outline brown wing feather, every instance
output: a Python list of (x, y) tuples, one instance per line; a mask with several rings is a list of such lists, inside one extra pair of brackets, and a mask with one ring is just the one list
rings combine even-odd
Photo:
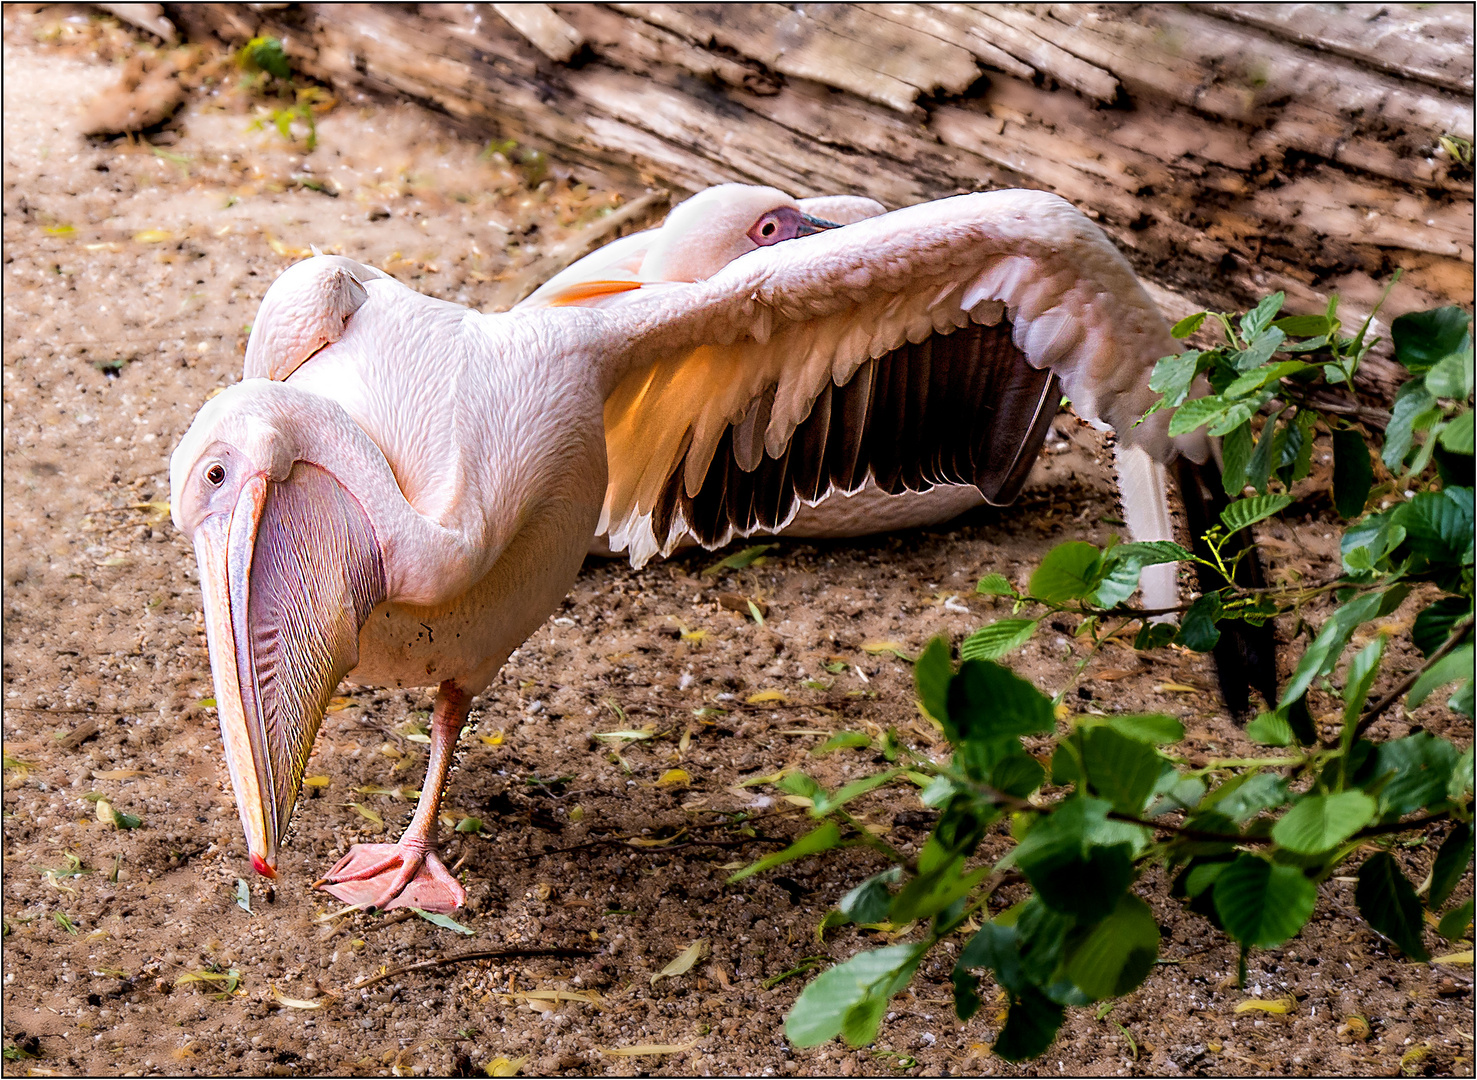
[(1031, 367), (1013, 343), (1010, 325), (975, 325), (908, 344), (863, 363), (842, 387), (827, 383), (778, 459), (755, 449), (768, 419), (774, 388), (767, 388), (722, 435), (699, 489), (687, 494), (685, 454), (678, 459), (652, 513), (657, 537), (665, 537), (679, 516), (706, 545), (718, 545), (737, 535), (783, 527), (803, 501), (812, 503), (832, 489), (855, 492), (871, 475), (886, 492), (924, 491), (938, 484), (974, 483), (989, 502), (1003, 504), (1014, 500), (1043, 442), (1060, 393), (1053, 373)]

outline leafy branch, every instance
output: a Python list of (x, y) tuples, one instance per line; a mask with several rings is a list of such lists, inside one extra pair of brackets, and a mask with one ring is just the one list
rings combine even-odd
[[(839, 732), (814, 752), (880, 754), (888, 765), (832, 791), (799, 769), (770, 778), (816, 822), (810, 832), (732, 876), (734, 881), (791, 861), (864, 845), (891, 864), (847, 892), (819, 929), (851, 925), (888, 931), (892, 944), (859, 952), (811, 980), (785, 1021), (790, 1041), (808, 1047), (839, 1036), (855, 1047), (875, 1039), (892, 996), (906, 987), (931, 949), (964, 934), (952, 972), (955, 1012), (964, 1021), (979, 1012), (979, 973), (989, 972), (1010, 1003), (992, 1050), (1016, 1062), (1045, 1052), (1070, 1008), (1127, 994), (1147, 977), (1159, 952), (1159, 926), (1133, 885), (1147, 867), (1160, 864), (1172, 872), (1172, 894), (1239, 945), (1242, 978), (1249, 949), (1276, 947), (1299, 933), (1317, 904), (1317, 885), (1382, 837), (1451, 823), (1426, 883), (1417, 890), (1386, 850), (1359, 863), (1355, 899), (1368, 924), (1413, 959), (1423, 960), (1426, 911), (1439, 916), (1437, 932), (1455, 941), (1469, 932), (1472, 901), (1442, 910), (1471, 865), (1473, 753), (1425, 730), (1384, 742), (1365, 738), (1372, 723), (1398, 703), (1417, 709), (1442, 685), (1459, 684), (1447, 708), (1472, 717), (1473, 535), (1471, 318), (1454, 308), (1405, 316), (1392, 323), (1396, 358), (1412, 373), (1388, 415), (1360, 400), (1353, 379), (1373, 343), (1369, 320), (1345, 337), (1334, 302), (1322, 315), (1281, 317), (1280, 293), (1241, 316), (1203, 312), (1174, 328), (1184, 338), (1212, 318), (1224, 342), (1160, 360), (1151, 383), (1173, 414), (1171, 434), (1203, 428), (1222, 439), (1227, 506), (1205, 534), (1204, 558), (1170, 542), (1057, 545), (1040, 561), (1023, 592), (998, 573), (981, 578), (976, 591), (1010, 601), (1013, 611), (963, 640), (957, 665), (942, 638), (929, 643), (914, 663), (917, 700), (948, 741), (953, 754), (941, 763), (901, 742), (896, 733)], [(1309, 637), (1280, 696), (1246, 728), (1253, 743), (1288, 751), (1196, 763), (1176, 748), (1186, 735), (1179, 721), (1161, 714), (1066, 716), (1065, 693), (1102, 646), (1135, 628), (1133, 647), (1212, 650), (1227, 619), (1261, 623), (1330, 600), (1334, 608)], [(1339, 574), (1315, 582), (1244, 588), (1235, 575), (1245, 530), (1286, 510), (1299, 492), (1324, 484), (1344, 521)], [(1054, 696), (996, 663), (1027, 642), (1054, 614), (1074, 617), (1090, 648)], [(903, 851), (874, 833), (853, 801), (908, 792), (939, 813), (928, 838), (916, 852)], [(1145, 568), (1170, 562), (1210, 568), (1224, 584), (1172, 609), (1142, 609), (1128, 603)], [(1370, 704), (1395, 628), (1385, 620), (1419, 588), (1427, 600), (1408, 633), (1423, 662), (1389, 675), (1393, 687)], [(988, 828), (1007, 821), (1016, 846), (994, 863), (977, 859)], [(1312, 717), (1327, 699), (1342, 703), (1337, 735), (1320, 741)], [(1030, 895), (991, 916), (987, 905), (1003, 885), (1024, 883)], [(1313, 449), (1322, 439), (1332, 446), (1332, 476), (1312, 477)], [(1190, 398), (1203, 379), (1212, 393)]]

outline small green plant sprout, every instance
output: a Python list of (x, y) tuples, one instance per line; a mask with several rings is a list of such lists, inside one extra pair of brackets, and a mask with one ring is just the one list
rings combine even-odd
[(331, 96), (323, 87), (297, 84), (282, 42), (274, 37), (258, 37), (250, 40), (236, 52), (237, 65), (245, 72), (242, 87), (250, 93), (274, 96), (284, 104), (268, 109), (251, 124), (248, 130), (261, 130), (270, 125), (288, 142), (301, 142), (306, 152), (314, 151), (317, 143), (316, 113), (331, 105)]
[[(1242, 981), (1249, 950), (1278, 947), (1299, 934), (1318, 904), (1319, 886), (1337, 873), (1354, 877), (1353, 899), (1368, 926), (1413, 961), (1428, 961), (1428, 932), (1459, 941), (1472, 925), (1472, 900), (1451, 904), (1472, 864), (1473, 750), (1420, 726), (1396, 738), (1376, 734), (1392, 710), (1444, 707), (1467, 721), (1428, 725), (1435, 730), (1469, 730), (1473, 709), (1473, 354), (1469, 315), (1454, 307), (1406, 315), (1391, 323), (1394, 356), (1411, 373), (1389, 413), (1362, 399), (1354, 379), (1371, 346), (1368, 320), (1348, 337), (1331, 302), (1324, 314), (1284, 316), (1279, 293), (1240, 316), (1200, 312), (1174, 329), (1183, 338), (1212, 318), (1224, 333), (1221, 345), (1162, 359), (1151, 384), (1175, 412), (1172, 433), (1204, 426), (1223, 439), (1228, 507), (1206, 533), (1203, 557), (1175, 544), (1064, 543), (1046, 554), (1023, 592), (998, 573), (981, 578), (977, 591), (1010, 601), (1013, 611), (963, 640), (956, 663), (945, 639), (931, 641), (914, 664), (918, 706), (943, 731), (952, 754), (941, 762), (908, 746), (896, 733), (843, 732), (815, 750), (877, 763), (835, 791), (794, 767), (762, 779), (808, 809), (813, 825), (789, 846), (733, 874), (733, 882), (804, 857), (865, 848), (890, 864), (846, 892), (818, 928), (887, 927), (887, 944), (857, 952), (811, 979), (785, 1020), (786, 1035), (800, 1047), (840, 1038), (857, 1048), (877, 1040), (890, 1004), (940, 945), (951, 940), (953, 1003), (960, 1020), (971, 1021), (982, 1008), (981, 977), (988, 974), (1008, 1002), (992, 1051), (1012, 1063), (1039, 1056), (1051, 1045), (1069, 1009), (1096, 1004), (1098, 1019), (1149, 976), (1159, 958), (1160, 929), (1138, 886), (1150, 866), (1168, 871), (1171, 896), (1237, 945)], [(1162, 714), (1068, 715), (1065, 686), (1045, 692), (1000, 664), (1050, 616), (1075, 618), (1091, 655), (1107, 638), (1132, 631), (1137, 648), (1212, 649), (1225, 619), (1264, 620), (1295, 612), (1305, 644), (1279, 699), (1248, 726), (1246, 735), (1265, 750), (1251, 757), (1192, 762), (1177, 746), (1186, 736), (1180, 721)], [(1242, 588), (1226, 538), (1280, 514), (1296, 501), (1342, 518), (1341, 565), (1330, 580)], [(1214, 569), (1213, 587), (1170, 613), (1130, 605), (1141, 568), (1161, 562), (1189, 562)], [(894, 846), (867, 826), (854, 801), (884, 795), (894, 806), (910, 792), (939, 814), (924, 845), (911, 852)], [(1441, 837), (1425, 881), (1415, 885), (1396, 856), (1402, 835)], [(1391, 648), (1400, 624), (1378, 625), (1410, 597), (1420, 601), (1406, 649)], [(993, 860), (980, 856), (987, 829), (1005, 822), (1015, 846)], [(1331, 448), (1333, 469), (1314, 475), (1314, 443)], [(1006, 885), (1026, 893), (1006, 907), (996, 896)], [(1212, 393), (1190, 399), (1191, 387), (1203, 376)]]

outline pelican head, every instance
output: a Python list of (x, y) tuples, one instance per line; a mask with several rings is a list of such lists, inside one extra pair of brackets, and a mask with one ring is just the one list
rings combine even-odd
[(175, 524), (195, 546), (204, 603), (207, 637), (225, 754), (253, 866), (259, 873), (275, 877), (278, 845), (286, 829), (324, 710), (339, 680), (358, 663), (358, 631), (386, 591), (382, 551), (361, 503), (314, 450), (323, 435), (295, 404), (308, 395), (282, 384), (254, 378), (223, 391), (202, 409), (171, 458), (171, 504)]
[(689, 282), (704, 280), (736, 258), (750, 251), (836, 227), (836, 223), (805, 214), (795, 199), (776, 188), (727, 183), (703, 191), (674, 208), (654, 240), (641, 265), (639, 276), (645, 280)]

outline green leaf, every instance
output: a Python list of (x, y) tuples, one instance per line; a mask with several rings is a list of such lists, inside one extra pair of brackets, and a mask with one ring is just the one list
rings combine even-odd
[(908, 983), (926, 948), (926, 944), (904, 944), (863, 952), (821, 974), (806, 987), (785, 1019), (785, 1032), (791, 1043), (799, 1047), (818, 1046), (841, 1033), (854, 1048), (865, 1045), (874, 1039), (888, 1000)]
[(1363, 512), (1373, 480), (1373, 472), (1369, 448), (1363, 435), (1354, 428), (1335, 429), (1332, 435), (1334, 456), (1333, 493), (1335, 507), (1341, 517), (1347, 519), (1356, 517)]
[(1101, 552), (1094, 545), (1079, 541), (1068, 541), (1051, 549), (1031, 577), (1028, 588), (1030, 595), (1049, 603), (1057, 603), (1086, 596), (1095, 587)]
[(731, 884), (790, 861), (829, 850), (837, 846), (841, 840), (839, 828), (834, 824), (827, 822), (803, 836), (789, 847), (765, 857), (733, 874), (727, 881)]
[(1460, 564), (1464, 555), (1471, 549), (1473, 530), (1473, 488), (1450, 487), (1439, 491), (1420, 492), (1392, 512), (1392, 519), (1407, 530), (1406, 541), (1412, 550), (1434, 563)]
[(1172, 337), (1178, 340), (1182, 340), (1194, 334), (1209, 315), (1208, 311), (1201, 311), (1185, 317), (1175, 323), (1170, 332)]
[(1292, 728), (1286, 719), (1277, 712), (1262, 712), (1246, 726), (1246, 736), (1260, 745), (1279, 747), (1291, 745), (1294, 739)]
[(1033, 986), (1027, 986), (1022, 994), (1011, 1001), (1005, 1024), (992, 1047), (992, 1051), (1006, 1061), (1015, 1063), (1039, 1056), (1052, 1044), (1064, 1018), (1064, 1007), (1049, 999)]
[(1346, 746), (1352, 744), (1352, 734), (1378, 671), (1383, 652), (1388, 639), (1385, 635), (1380, 634), (1351, 660), (1347, 673), (1344, 693), (1345, 707), (1343, 720), (1347, 739)]
[(430, 912), (417, 908), (410, 909), (417, 915), (437, 926), (451, 930), (467, 936), (474, 936), (474, 931), (444, 914)]
[(1197, 365), (1203, 353), (1191, 350), (1178, 355), (1167, 356), (1157, 361), (1150, 378), (1149, 389), (1164, 395), (1164, 406), (1175, 407), (1183, 402), (1197, 373)]
[(1329, 795), (1308, 795), (1299, 800), (1274, 826), (1271, 835), (1282, 847), (1300, 854), (1315, 855), (1330, 851), (1371, 821), (1376, 811), (1376, 801), (1362, 791), (1345, 791)]
[(1421, 961), (1430, 960), (1422, 940), (1423, 913), (1421, 904), (1412, 886), (1389, 853), (1379, 852), (1366, 860), (1359, 870), (1355, 898), (1360, 912), (1371, 927), (1393, 942), (1410, 958)]
[(994, 660), (1024, 644), (1034, 633), (1039, 623), (1036, 619), (1002, 619), (984, 627), (969, 636), (960, 646), (960, 657), (964, 660)]
[(1065, 975), (1090, 998), (1097, 1000), (1125, 995), (1140, 985), (1153, 967), (1158, 954), (1160, 934), (1152, 909), (1141, 899), (1129, 892), (1123, 896), (1114, 912), (1093, 928), (1066, 958)]
[(1469, 347), (1445, 357), (1428, 372), (1425, 380), (1427, 389), (1438, 397), (1466, 401), (1473, 389), (1473, 350)]
[(844, 895), (838, 904), (837, 910), (851, 922), (863, 924), (881, 922), (886, 918), (892, 903), (892, 895), (887, 886), (898, 882), (902, 875), (902, 867), (893, 867), (867, 879)]
[(1279, 707), (1286, 707), (1302, 696), (1314, 680), (1331, 672), (1341, 656), (1353, 632), (1359, 625), (1388, 614), (1396, 608), (1409, 592), (1408, 586), (1397, 585), (1383, 592), (1365, 594), (1338, 608), (1325, 623), (1314, 640), (1305, 650), (1279, 702)]
[(822, 791), (813, 797), (813, 806), (811, 812), (814, 816), (821, 816), (834, 810), (865, 793), (883, 785), (898, 777), (905, 770), (894, 768), (850, 782), (834, 792), (828, 793)]
[(1007, 578), (997, 572), (986, 575), (979, 580), (976, 587), (977, 594), (988, 595), (1016, 596), (1015, 590)]
[(1431, 881), (1427, 897), (1427, 907), (1434, 911), (1441, 907), (1461, 880), (1472, 857), (1472, 828), (1468, 822), (1457, 822), (1450, 831), (1440, 847), (1431, 872)]
[(1260, 367), (1268, 362), (1273, 354), (1283, 346), (1287, 336), (1279, 329), (1273, 327), (1262, 332), (1243, 350), (1234, 356), (1234, 365), (1238, 371), (1247, 372)]
[(1430, 410), (1436, 403), (1436, 399), (1425, 387), (1423, 380), (1417, 379), (1405, 383), (1398, 390), (1392, 406), (1391, 418), (1386, 428), (1381, 459), (1392, 472), (1398, 472), (1413, 443), (1415, 420)]
[(1297, 868), (1273, 864), (1257, 856), (1241, 853), (1216, 880), (1213, 891), (1215, 909), (1227, 933), (1245, 946), (1271, 948), (1281, 944), (1298, 933), (1312, 914), (1317, 895), (1316, 887)]
[(948, 686), (946, 732), (956, 744), (978, 740), (989, 741), (1052, 731), (1055, 726), (1055, 712), (1050, 698), (1040, 692), (1033, 684), (994, 662), (986, 660), (970, 660), (962, 663), (958, 672)]
[(871, 745), (871, 737), (862, 732), (850, 731), (842, 731), (831, 736), (821, 744), (811, 750), (811, 755), (817, 757), (841, 748), (863, 748)]
[(1082, 758), (1091, 788), (1121, 813), (1137, 816), (1144, 807), (1167, 764), (1149, 744), (1124, 735), (1105, 724), (1085, 730), (1082, 735)]
[(1209, 652), (1219, 640), (1220, 632), (1216, 625), (1222, 609), (1219, 593), (1211, 592), (1203, 595), (1196, 600), (1182, 618), (1179, 630), (1175, 636), (1174, 643), (1199, 652)]
[(1249, 419), (1230, 431), (1222, 438), (1222, 457), (1223, 461), (1222, 480), (1225, 493), (1230, 496), (1238, 496), (1246, 485), (1247, 466), (1251, 458), (1253, 447), (1253, 435)]
[(1446, 801), (1450, 779), (1459, 759), (1458, 752), (1452, 742), (1423, 731), (1412, 735), (1382, 743), (1374, 751), (1371, 769), (1372, 779), (1389, 778), (1378, 791), (1381, 817), (1386, 820), (1396, 819), (1423, 807), (1431, 807)]
[(1111, 716), (1106, 722), (1107, 726), (1128, 738), (1151, 744), (1160, 745), (1175, 743), (1184, 738), (1185, 731), (1181, 722), (1164, 714), (1126, 714)]
[(1185, 400), (1176, 410), (1169, 423), (1168, 432), (1171, 436), (1187, 433), (1219, 419), (1227, 413), (1231, 405), (1218, 396), (1211, 395), (1204, 397)]
[(250, 893), (248, 883), (243, 879), (237, 878), (235, 900), (238, 907), (239, 907), (250, 915), (254, 915), (250, 902)]
[(1472, 613), (1473, 608), (1471, 597), (1447, 596), (1434, 602), (1421, 611), (1416, 618), (1412, 631), (1412, 640), (1423, 655), (1428, 657), (1445, 643), (1457, 621)]
[(1446, 450), (1452, 453), (1470, 456), (1474, 455), (1474, 414), (1470, 409), (1460, 413), (1442, 428), (1439, 435), (1439, 443)]
[(1271, 517), (1285, 509), (1292, 501), (1292, 496), (1285, 494), (1277, 495), (1262, 495), (1236, 501), (1228, 505), (1220, 514), (1221, 521), (1229, 534)]
[(1015, 863), (1035, 887), (1042, 904), (1058, 912), (1084, 920), (1099, 919), (1112, 911), (1133, 878), (1132, 847), (1127, 843), (1104, 843), (1103, 827), (1110, 804), (1100, 799), (1085, 797), (1068, 800), (1047, 816), (1038, 820), (1013, 852)]
[(1192, 559), (1195, 555), (1169, 540), (1114, 545), (1103, 552), (1097, 573), (1100, 579), (1090, 598), (1098, 607), (1111, 608), (1127, 600), (1138, 587), (1141, 570), (1147, 566)]
[(1243, 774), (1224, 783), (1202, 801), (1204, 807), (1214, 807), (1215, 811), (1238, 825), (1267, 809), (1274, 809), (1286, 803), (1289, 798), (1288, 784), (1285, 778), (1269, 773)]
[(1279, 409), (1267, 418), (1253, 453), (1247, 463), (1245, 481), (1259, 492), (1265, 492), (1272, 467), (1272, 451), (1276, 443), (1277, 421), (1284, 409)]
[(286, 80), (291, 77), (291, 71), (281, 41), (274, 37), (255, 37), (245, 44), (238, 55), (241, 65), (249, 71), (264, 71), (280, 79)]
[(1253, 310), (1242, 316), (1239, 321), (1239, 328), (1242, 338), (1247, 341), (1252, 341), (1258, 338), (1273, 321), (1285, 302), (1285, 294), (1280, 291), (1263, 298)]
[(1407, 695), (1407, 708), (1415, 709), (1435, 690), (1442, 686), (1459, 679), (1470, 678), (1473, 670), (1474, 650), (1470, 642), (1452, 651), (1421, 674)]
[(1448, 356), (1461, 350), (1466, 342), (1471, 316), (1459, 307), (1448, 306), (1437, 309), (1403, 315), (1391, 322), (1392, 342), (1397, 360), (1417, 375), (1427, 370)]
[(930, 874), (921, 874), (908, 883), (893, 899), (889, 911), (890, 921), (899, 925), (918, 919), (929, 918), (943, 911), (957, 900), (966, 895), (992, 871), (993, 867), (987, 864), (965, 875), (959, 875), (964, 860), (960, 858), (940, 866)]
[(1253, 417), (1272, 396), (1272, 391), (1265, 390), (1254, 397), (1236, 401), (1228, 406), (1223, 415), (1207, 424), (1207, 434), (1218, 437), (1227, 434), (1237, 426)]
[(915, 685), (920, 703), (928, 716), (942, 724), (948, 725), (947, 697), (949, 685), (953, 677), (953, 669), (948, 641), (940, 636), (931, 639), (920, 654), (914, 666)]
[[(1015, 926), (1004, 923), (1008, 912), (1003, 912), (993, 920), (985, 920), (981, 928), (962, 950), (956, 968), (969, 969), (990, 968), (999, 986), (1011, 994), (1019, 994), (1029, 983), (1021, 969), (1020, 950)], [(1009, 910), (1018, 913), (1018, 907)]]
[(1469, 899), (1443, 916), (1437, 925), (1437, 932), (1447, 940), (1455, 942), (1467, 937), (1473, 922), (1474, 912), (1474, 900)]
[(1272, 325), (1281, 330), (1290, 338), (1326, 337), (1333, 329), (1332, 322), (1325, 316), (1300, 315), (1290, 316), (1275, 320)]
[(1253, 369), (1240, 375), (1228, 385), (1222, 393), (1223, 398), (1232, 399), (1243, 396), (1253, 391), (1258, 390), (1271, 383), (1306, 370), (1312, 366), (1300, 361), (1285, 361), (1277, 364)]
[(730, 555), (706, 568), (701, 573), (701, 577), (708, 577), (728, 569), (742, 569), (752, 565), (759, 557), (779, 545), (775, 544), (762, 544), (749, 547)]
[(456, 825), (454, 831), (459, 833), (480, 834), (483, 824), (480, 818), (470, 817), (464, 817)]

